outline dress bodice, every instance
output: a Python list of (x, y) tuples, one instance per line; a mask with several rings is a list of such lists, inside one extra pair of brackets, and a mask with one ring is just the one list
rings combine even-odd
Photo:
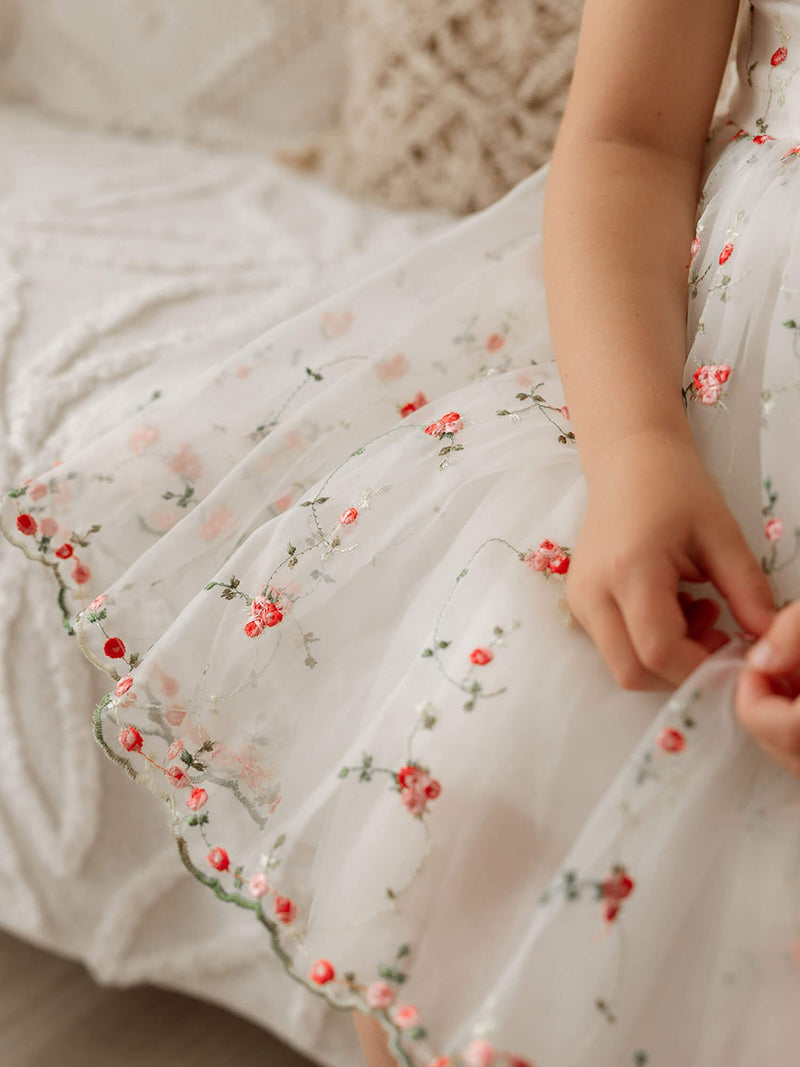
[(800, 0), (745, 0), (740, 27), (736, 56), (738, 83), (729, 108), (731, 116), (752, 135), (764, 137), (800, 137)]

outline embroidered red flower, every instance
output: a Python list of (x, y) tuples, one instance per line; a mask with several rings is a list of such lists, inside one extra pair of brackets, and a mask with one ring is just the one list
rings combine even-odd
[(562, 575), (568, 572), (570, 561), (569, 551), (551, 540), (547, 538), (540, 543), (538, 548), (527, 553), (523, 561), (531, 569), (538, 572), (554, 573)]
[(177, 765), (173, 765), (165, 771), (165, 776), (175, 788), (188, 788), (191, 783), (188, 776), (181, 766)]
[(229, 857), (225, 849), (220, 847), (214, 847), (209, 852), (206, 857), (209, 864), (216, 870), (221, 872), (229, 869)]
[(800, 145), (797, 145), (788, 150), (781, 158), (784, 160), (795, 157), (800, 153)]
[(73, 555), (74, 551), (72, 545), (66, 542), (53, 551), (55, 556), (60, 559), (68, 559)]
[(492, 333), (487, 340), (486, 345), (487, 350), (491, 352), (495, 352), (502, 348), (505, 343), (505, 337), (498, 333)]
[(429, 424), (425, 429), (425, 433), (433, 436), (440, 437), (446, 433), (455, 433), (463, 428), (463, 422), (459, 413), (455, 412), (449, 412), (433, 423)]
[(117, 659), (125, 657), (126, 649), (124, 643), (120, 638), (113, 637), (106, 640), (103, 647), (104, 653), (108, 658)]
[(731, 243), (726, 243), (722, 250), (720, 254), (719, 260), (720, 266), (727, 262), (734, 250), (734, 245)]
[(775, 140), (775, 138), (769, 135), (765, 134), (759, 134), (752, 139), (755, 144), (761, 145), (769, 141)]
[(476, 665), (486, 665), (491, 662), (494, 657), (493, 652), (487, 648), (479, 647), (472, 650), (469, 657), (471, 662)]
[(412, 400), (401, 406), (400, 411), (401, 417), (406, 417), (427, 404), (428, 400), (424, 392), (418, 391)]
[(615, 868), (601, 885), (601, 896), (604, 903), (604, 916), (607, 922), (613, 921), (619, 913), (622, 901), (628, 897), (635, 887), (635, 883), (629, 876), (624, 867), (619, 866)]
[(423, 815), (427, 809), (428, 801), (436, 799), (441, 793), (441, 783), (430, 776), (428, 772), (422, 768), (414, 765), (406, 765), (400, 769), (397, 775), (397, 779), (400, 790), (401, 801), (406, 809), (414, 816), (419, 817)]
[(294, 903), (291, 899), (280, 896), (276, 896), (274, 907), (274, 913), (277, 920), (285, 924), (289, 924), (293, 922), (296, 916), (296, 907)]
[(695, 236), (692, 242), (690, 252), (690, 264), (695, 259), (701, 248), (701, 240), (699, 236)]
[(345, 510), (339, 517), (338, 524), (345, 525), (349, 525), (355, 521), (358, 516), (357, 508), (351, 507)]
[(130, 675), (126, 675), (119, 679), (114, 691), (116, 697), (120, 697), (129, 691), (133, 684), (133, 677)]
[(206, 804), (208, 797), (206, 790), (195, 786), (191, 790), (186, 800), (187, 807), (194, 811), (198, 810)]
[(775, 67), (783, 63), (788, 58), (788, 50), (785, 46), (781, 46), (775, 51), (771, 57), (770, 62), (773, 67)]
[(130, 752), (141, 752), (143, 744), (143, 737), (135, 727), (129, 726), (122, 730), (119, 736), (119, 741), (122, 747)]
[(335, 971), (331, 963), (325, 959), (318, 959), (312, 966), (310, 972), (310, 977), (313, 982), (319, 985), (325, 985), (334, 979), (335, 975)]
[(386, 981), (376, 980), (367, 987), (364, 993), (364, 999), (368, 1006), (374, 1009), (384, 1009), (392, 1005), (396, 999), (396, 995), (394, 990)]
[(283, 614), (276, 604), (265, 597), (255, 597), (250, 607), (250, 618), (243, 629), (247, 636), (252, 638), (261, 634), (265, 628), (272, 627), (283, 621)]
[(686, 740), (684, 735), (678, 730), (671, 728), (665, 728), (658, 734), (657, 741), (658, 746), (664, 751), (668, 753), (676, 753), (682, 751), (686, 745)]
[(79, 585), (85, 584), (91, 577), (91, 571), (89, 567), (82, 563), (76, 558), (70, 573), (72, 580)]
[(91, 613), (95, 613), (100, 611), (108, 601), (108, 595), (104, 593), (97, 596), (88, 606), (87, 610)]
[(729, 379), (731, 372), (730, 366), (722, 364), (710, 364), (702, 366), (695, 371), (693, 378), (693, 384), (696, 394), (702, 403), (708, 406), (716, 404), (720, 399), (722, 392), (722, 385)]
[(777, 542), (781, 540), (784, 534), (784, 523), (780, 518), (772, 517), (766, 521), (764, 529), (765, 537), (771, 542)]
[(32, 536), (36, 534), (38, 527), (36, 520), (33, 516), (28, 513), (21, 513), (16, 520), (16, 526), (19, 532), (27, 536)]

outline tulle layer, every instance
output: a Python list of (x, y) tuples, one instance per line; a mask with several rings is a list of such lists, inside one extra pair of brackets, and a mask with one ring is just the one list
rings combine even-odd
[[(85, 654), (109, 676), (109, 693), (94, 716), (95, 738), (126, 772), (162, 797), (186, 868), (270, 939), (286, 972), (334, 1007), (370, 1012), (388, 1029), (398, 1063), (426, 1065), (445, 1053), (455, 1063), (596, 1067), (667, 1062), (731, 1067), (793, 1056), (800, 1029), (795, 1008), (800, 910), (794, 890), (800, 857), (794, 823), (800, 787), (761, 756), (733, 719), (732, 695), (744, 645), (736, 636), (671, 698), (619, 691), (586, 635), (569, 623), (563, 581), (585, 504), (585, 486), (550, 346), (540, 265), (543, 170), (498, 204), (379, 275), (271, 331), (140, 410), (81, 451), (5, 496), (2, 523), (8, 539), (53, 573), (55, 608)], [(723, 131), (713, 145), (691, 265), (686, 401), (698, 444), (783, 600), (796, 596), (799, 515), (796, 328), (792, 327), (800, 190), (788, 144)]]

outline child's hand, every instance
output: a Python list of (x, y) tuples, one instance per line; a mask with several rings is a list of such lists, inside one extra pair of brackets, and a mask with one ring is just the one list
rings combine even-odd
[(691, 441), (653, 432), (626, 439), (600, 457), (589, 479), (589, 502), (566, 582), (569, 610), (594, 641), (621, 687), (628, 689), (665, 689), (678, 685), (711, 653), (727, 641), (726, 635), (714, 629), (719, 607), (708, 599), (691, 602), (679, 597), (678, 582), (712, 582), (727, 602), (742, 629), (761, 637), (776, 613), (770, 585)]
[(750, 649), (738, 683), (736, 698), (736, 711), (740, 721), (748, 729), (765, 752), (796, 776), (800, 776), (800, 601), (795, 601), (780, 611), (762, 639)]

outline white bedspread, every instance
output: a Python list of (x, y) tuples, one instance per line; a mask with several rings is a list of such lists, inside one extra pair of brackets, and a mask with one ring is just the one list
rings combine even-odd
[[(0, 476), (3, 487), (47, 467), (89, 426), (99, 431), (142, 404), (163, 385), (211, 363), (276, 322), (419, 243), (423, 236), (451, 223), (439, 215), (399, 215), (357, 204), (246, 151), (212, 152), (174, 142), (143, 141), (59, 126), (19, 107), (0, 109)], [(80, 958), (102, 983), (154, 982), (219, 1002), (281, 1034), (289, 1017), (307, 1016), (305, 1052), (328, 1065), (346, 1064), (345, 1019), (326, 1020), (319, 1005), (280, 976), (266, 943), (252, 937), (252, 926), (186, 876), (169, 835), (162, 806), (108, 763), (91, 738), (90, 716), (102, 684), (57, 625), (50, 574), (21, 566), (17, 552), (0, 548), (0, 924), (48, 949)]]

